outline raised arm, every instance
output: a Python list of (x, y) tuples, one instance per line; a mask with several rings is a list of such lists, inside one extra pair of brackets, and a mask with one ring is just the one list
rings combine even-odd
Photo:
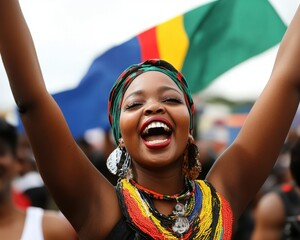
[(100, 232), (98, 238), (108, 233), (120, 216), (116, 195), (114, 189), (102, 175), (101, 176), (75, 143), (69, 130), (66, 122), (59, 108), (56, 103), (48, 93), (45, 86), (32, 39), (26, 23), (17, 0), (0, 0), (0, 50), (2, 58), (9, 80), (12, 91), (20, 113), (21, 118), (32, 146), (41, 174), (46, 184), (58, 205), (61, 210), (70, 221), (74, 227), (82, 236), (89, 231), (91, 235), (95, 231)]
[(233, 144), (220, 156), (208, 177), (213, 184), (230, 202), (234, 210), (234, 215), (237, 220), (242, 211), (254, 196), (269, 174), (277, 158), (288, 132), (299, 103), (300, 95), (299, 89), (300, 83), (300, 9), (298, 9), (281, 43), (270, 79), (258, 100), (254, 105), (245, 123)]

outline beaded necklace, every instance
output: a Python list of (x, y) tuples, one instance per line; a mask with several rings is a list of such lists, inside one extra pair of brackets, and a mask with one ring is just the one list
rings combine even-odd
[[(216, 193), (212, 186), (208, 182), (202, 181), (193, 181), (187, 180), (185, 190), (181, 193), (170, 196), (156, 193), (139, 185), (133, 180), (122, 179), (117, 185), (117, 191), (122, 211), (128, 222), (135, 231), (146, 239), (153, 239), (157, 240), (166, 239), (231, 239), (232, 214), (231, 210), (226, 200)], [(167, 216), (159, 212), (154, 205), (152, 199), (159, 199), (172, 201), (176, 201), (175, 209), (172, 215)], [(185, 205), (177, 200), (185, 201)], [(182, 211), (181, 207), (185, 208)]]
[(129, 181), (141, 192), (143, 192), (149, 196), (151, 198), (161, 200), (175, 201), (177, 202), (182, 200), (186, 200), (190, 198), (193, 194), (195, 189), (195, 184), (191, 181), (186, 178), (185, 177), (185, 182), (184, 189), (181, 193), (172, 195), (161, 194), (146, 188), (137, 183), (132, 177)]
[[(162, 194), (155, 192), (140, 185), (133, 179), (131, 177), (130, 183), (136, 187), (142, 196), (149, 207), (157, 217), (162, 219), (163, 221), (168, 223), (172, 222), (172, 231), (177, 235), (181, 235), (188, 231), (190, 224), (187, 218), (188, 213), (194, 206), (194, 198), (195, 184), (191, 181), (185, 178), (185, 186), (183, 192), (178, 194), (170, 195)], [(158, 212), (152, 203), (151, 199), (163, 200), (172, 201), (177, 201), (173, 211), (173, 215), (166, 217)], [(192, 201), (186, 201), (190, 199)], [(184, 200), (185, 204), (182, 203)]]

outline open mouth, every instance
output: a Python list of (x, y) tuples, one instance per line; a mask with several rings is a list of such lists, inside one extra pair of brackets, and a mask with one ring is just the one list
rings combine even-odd
[(159, 144), (168, 141), (172, 133), (172, 129), (166, 124), (162, 122), (158, 121), (153, 121), (155, 122), (151, 122), (143, 131), (141, 135), (141, 136), (145, 142), (146, 141), (149, 144)]

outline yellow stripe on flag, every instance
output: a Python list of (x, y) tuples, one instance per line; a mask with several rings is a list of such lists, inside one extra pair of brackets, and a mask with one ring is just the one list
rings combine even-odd
[(173, 66), (179, 70), (181, 70), (188, 48), (189, 44), (189, 40), (184, 28), (183, 15), (172, 19), (164, 23), (157, 26), (156, 31), (157, 37), (157, 41), (159, 53), (161, 59), (168, 61), (173, 64)]

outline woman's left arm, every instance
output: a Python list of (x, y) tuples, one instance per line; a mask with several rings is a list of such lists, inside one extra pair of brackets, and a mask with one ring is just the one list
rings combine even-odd
[(233, 144), (219, 157), (209, 174), (208, 179), (216, 188), (216, 189), (228, 199), (232, 207), (235, 218), (237, 219), (249, 202), (259, 190), (261, 186), (270, 173), (279, 154), (289, 130), (300, 100), (300, 7), (299, 7), (281, 42), (271, 76), (265, 88), (251, 110), (242, 128)]

